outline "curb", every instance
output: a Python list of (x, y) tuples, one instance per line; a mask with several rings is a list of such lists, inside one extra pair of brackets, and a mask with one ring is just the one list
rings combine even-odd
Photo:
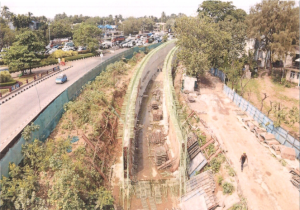
[(66, 68), (51, 74), (52, 75), (49, 75), (43, 78), (38, 79), (40, 80), (33, 81), (22, 87), (19, 88), (23, 88), (22, 89), (15, 92), (13, 92), (5, 96), (4, 96), (2, 101), (0, 101), (0, 105), (1, 105), (8, 101), (14, 97), (21, 93), (38, 84), (46, 79), (50, 78), (51, 77), (68, 69), (74, 66), (70, 66)]

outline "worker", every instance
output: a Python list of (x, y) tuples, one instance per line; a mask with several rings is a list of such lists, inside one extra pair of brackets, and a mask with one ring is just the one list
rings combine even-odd
[(243, 173), (243, 166), (246, 160), (247, 160), (247, 164), (248, 163), (248, 159), (246, 153), (244, 152), (240, 159), (241, 165), (241, 170)]

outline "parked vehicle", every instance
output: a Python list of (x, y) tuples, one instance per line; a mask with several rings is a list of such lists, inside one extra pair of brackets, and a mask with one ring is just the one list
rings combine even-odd
[(57, 48), (54, 48), (52, 49), (47, 53), (51, 54), (57, 50)]
[(107, 49), (112, 47), (112, 42), (106, 41), (102, 43), (100, 47), (102, 49)]
[(57, 79), (55, 80), (56, 84), (62, 84), (67, 81), (67, 76), (65, 74), (61, 74), (55, 78)]
[(87, 49), (88, 48), (84, 47), (79, 46), (78, 49), (78, 51), (82, 51)]
[(125, 41), (125, 36), (117, 36), (118, 37), (114, 37), (112, 40), (112, 42), (118, 42), (116, 41), (120, 42)]
[(127, 42), (122, 45), (122, 47), (131, 47), (135, 46), (136, 42), (133, 40), (131, 40)]
[(138, 46), (143, 46), (144, 45), (142, 41), (139, 41), (135, 44)]

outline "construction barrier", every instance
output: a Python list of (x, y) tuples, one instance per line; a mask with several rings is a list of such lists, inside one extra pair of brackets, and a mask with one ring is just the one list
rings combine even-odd
[[(32, 138), (27, 142), (33, 142), (34, 139), (38, 139), (42, 141), (45, 141), (54, 129), (58, 123), (64, 111), (64, 104), (70, 101), (75, 99), (82, 91), (85, 85), (89, 82), (94, 80), (101, 72), (105, 70), (108, 65), (117, 61), (123, 58), (129, 59), (132, 58), (135, 52), (145, 51), (146, 47), (135, 47), (121, 53), (117, 54), (106, 60), (85, 74), (79, 79), (64, 91), (51, 103), (47, 107), (37, 118), (33, 123), (40, 126), (40, 128), (32, 133)], [(22, 151), (22, 146), (27, 141), (22, 137), (14, 144), (0, 161), (0, 177), (4, 176), (8, 177), (9, 167), (9, 163), (14, 163), (17, 165), (21, 162), (23, 158)], [(163, 43), (156, 43), (158, 44), (149, 45), (148, 48), (150, 50), (156, 48)]]
[[(295, 138), (289, 134), (290, 133), (281, 127), (276, 127), (274, 126), (274, 122), (254, 106), (248, 101), (239, 95), (225, 84), (224, 83), (223, 91), (234, 103), (244, 111), (257, 122), (267, 130), (267, 132), (273, 134), (278, 142), (288, 147), (294, 148), (296, 152), (297, 159), (300, 159), (300, 144), (299, 139)], [(214, 76), (218, 77), (223, 83), (225, 80), (225, 74), (221, 71), (217, 69), (212, 68), (211, 70), (210, 68), (210, 73)]]

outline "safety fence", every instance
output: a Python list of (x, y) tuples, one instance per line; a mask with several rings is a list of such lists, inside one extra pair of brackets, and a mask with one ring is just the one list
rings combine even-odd
[[(35, 125), (40, 125), (40, 128), (32, 133), (31, 140), (27, 141), (28, 142), (33, 142), (34, 139), (38, 139), (41, 141), (45, 141), (54, 129), (58, 123), (64, 111), (64, 104), (70, 101), (75, 99), (82, 91), (84, 87), (88, 82), (92, 81), (110, 64), (120, 60), (120, 59), (124, 58), (128, 59), (132, 58), (135, 52), (145, 51), (146, 47), (135, 47), (128, 50), (115, 55), (108, 59), (103, 62), (91, 70), (87, 72), (78, 80), (69, 87), (64, 91), (51, 103), (47, 107), (43, 112), (39, 114), (39, 115), (34, 122)], [(25, 139), (22, 136), (8, 151), (5, 155), (0, 161), (0, 177), (4, 176), (8, 177), (9, 167), (9, 163), (14, 163), (17, 165), (21, 162), (23, 158), (22, 151), (22, 146), (26, 143)], [(162, 44), (160, 43), (147, 46), (149, 50), (153, 49)]]
[(187, 158), (187, 145), (188, 133), (190, 132), (190, 128), (185, 124), (183, 123), (186, 119), (187, 116), (184, 116), (182, 111), (183, 111), (178, 100), (174, 87), (172, 73), (172, 64), (174, 60), (175, 54), (178, 47), (174, 47), (170, 52), (165, 60), (163, 71), (164, 73), (164, 96), (166, 99), (166, 103), (168, 111), (170, 115), (170, 120), (173, 125), (175, 134), (178, 141), (179, 147), (180, 160), (179, 171), (179, 195), (180, 197), (186, 193), (186, 181), (188, 180), (187, 173), (187, 167), (189, 164), (189, 158)]
[[(250, 116), (257, 122), (267, 130), (267, 132), (273, 134), (278, 142), (288, 147), (294, 148), (296, 152), (297, 159), (300, 159), (300, 144), (299, 139), (295, 138), (289, 134), (290, 133), (281, 127), (276, 127), (274, 126), (274, 122), (254, 106), (248, 101), (239, 95), (225, 84), (224, 83), (223, 91), (233, 102)], [(211, 74), (218, 77), (223, 81), (225, 80), (225, 75), (221, 70), (211, 68), (210, 71)]]

